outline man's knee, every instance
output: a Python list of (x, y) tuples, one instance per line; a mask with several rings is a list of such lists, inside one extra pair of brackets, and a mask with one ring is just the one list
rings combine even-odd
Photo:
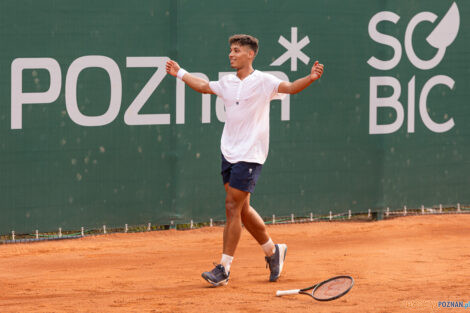
[(225, 202), (226, 214), (227, 220), (231, 220), (231, 219), (239, 217), (241, 214), (241, 208), (242, 206), (234, 199), (230, 197), (227, 197)]
[(249, 193), (232, 188), (229, 186), (227, 186), (227, 191), (225, 204), (227, 220), (234, 218), (240, 218), (244, 204), (248, 201), (249, 204)]

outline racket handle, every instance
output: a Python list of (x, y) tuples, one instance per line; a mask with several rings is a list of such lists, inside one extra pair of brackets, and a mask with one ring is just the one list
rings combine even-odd
[(300, 289), (294, 289), (292, 290), (282, 290), (284, 291), (279, 290), (276, 292), (276, 296), (280, 296), (289, 295), (298, 294), (300, 291)]

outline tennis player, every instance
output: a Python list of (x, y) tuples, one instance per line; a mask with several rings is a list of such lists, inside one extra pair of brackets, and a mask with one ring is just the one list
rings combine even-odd
[(293, 82), (282, 81), (274, 76), (254, 69), (253, 63), (258, 51), (258, 40), (250, 35), (239, 34), (229, 38), (230, 50), (229, 58), (231, 67), (236, 70), (236, 74), (226, 75), (218, 81), (207, 81), (192, 75), (182, 68), (173, 60), (168, 61), (166, 65), (167, 73), (180, 79), (194, 90), (201, 93), (215, 94), (223, 99), (226, 112), (226, 119), (221, 140), (221, 171), (223, 182), (226, 192), (225, 204), (226, 222), (223, 235), (223, 252), (220, 263), (209, 272), (203, 272), (202, 277), (214, 286), (227, 285), (232, 261), (242, 232), (242, 223), (249, 232), (261, 246), (265, 253), (265, 258), (270, 270), (269, 281), (277, 281), (282, 271), (287, 249), (287, 244), (274, 244), (267, 231), (263, 220), (250, 204), (250, 195), (253, 191), (261, 172), (262, 166), (267, 158), (269, 145), (269, 121), (270, 101), (275, 98), (281, 98), (283, 94), (296, 94), (321, 77), (323, 72), (323, 65), (316, 61), (311, 70), (310, 74)]

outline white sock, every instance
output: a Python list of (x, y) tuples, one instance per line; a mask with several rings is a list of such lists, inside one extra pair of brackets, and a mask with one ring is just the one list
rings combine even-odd
[(225, 270), (225, 273), (228, 275), (230, 271), (231, 264), (233, 260), (233, 256), (225, 255), (227, 254), (222, 254), (222, 255), (221, 259), (220, 264), (224, 266)]
[(261, 246), (265, 253), (268, 257), (273, 255), (274, 254), (276, 250), (275, 251), (275, 246), (271, 238), (267, 241), (267, 242), (261, 245)]

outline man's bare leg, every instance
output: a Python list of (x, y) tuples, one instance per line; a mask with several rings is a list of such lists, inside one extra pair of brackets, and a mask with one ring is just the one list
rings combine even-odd
[(260, 244), (266, 255), (266, 260), (269, 265), (270, 271), (270, 281), (276, 281), (282, 272), (284, 260), (287, 249), (287, 245), (283, 244), (274, 245), (268, 233), (264, 222), (260, 216), (250, 204), (250, 196), (249, 194), (243, 206), (241, 214), (241, 218), (244, 226), (257, 241)]
[(223, 252), (220, 264), (215, 267), (212, 271), (203, 273), (202, 277), (214, 286), (226, 285), (228, 281), (231, 265), (236, 248), (240, 239), (242, 229), (241, 214), (242, 209), (247, 197), (249, 196), (249, 192), (242, 191), (231, 187), (227, 184), (225, 184), (226, 194), (226, 222), (223, 235)]
[(242, 191), (235, 188), (230, 187), (227, 182), (225, 185), (226, 193), (226, 199), (225, 203), (226, 209), (226, 224), (224, 228), (223, 249), (223, 254), (233, 256), (235, 252), (237, 246), (241, 235), (242, 227), (241, 213), (243, 208), (243, 206), (249, 196), (249, 192)]
[(268, 233), (264, 222), (260, 216), (256, 211), (250, 204), (250, 194), (243, 206), (241, 216), (242, 222), (245, 227), (249, 232), (257, 241), (261, 245), (267, 242), (270, 238)]

